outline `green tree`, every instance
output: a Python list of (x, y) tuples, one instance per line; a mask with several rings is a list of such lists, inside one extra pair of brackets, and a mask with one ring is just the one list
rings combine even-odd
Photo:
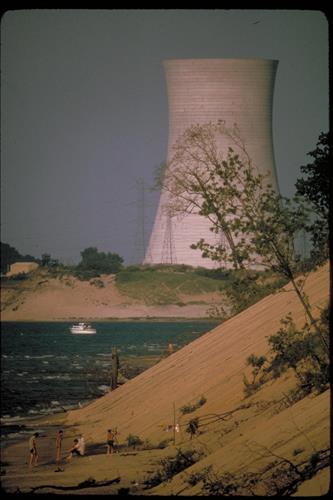
[[(229, 128), (225, 126), (224, 122), (220, 121), (215, 124), (210, 123), (191, 126), (180, 136), (174, 147), (174, 153), (164, 177), (163, 189), (168, 193), (169, 201), (166, 209), (170, 216), (181, 216), (196, 213), (208, 219), (211, 224), (211, 231), (216, 234), (223, 234), (227, 241), (227, 245), (210, 245), (201, 240), (192, 246), (198, 248), (202, 251), (202, 256), (223, 262), (231, 262), (235, 269), (245, 268), (251, 253), (254, 249), (249, 240), (240, 237), (243, 218), (243, 206), (249, 204), (255, 196), (262, 178), (256, 179), (252, 174), (252, 163), (236, 126)], [(223, 153), (218, 150), (217, 143), (221, 139), (229, 145)]]
[(308, 224), (307, 229), (311, 235), (313, 247), (311, 254), (312, 259), (320, 263), (328, 258), (329, 250), (328, 246), (329, 222), (329, 213), (330, 183), (329, 170), (329, 133), (320, 133), (315, 150), (307, 154), (313, 158), (313, 162), (301, 167), (301, 172), (307, 177), (298, 179), (296, 183), (297, 194), (303, 197), (309, 203), (313, 213), (313, 218), (312, 223)]
[(123, 258), (116, 253), (109, 253), (99, 252), (96, 247), (89, 247), (81, 252), (81, 261), (77, 267), (79, 271), (93, 271), (98, 274), (98, 273), (111, 274), (119, 272), (122, 268)]
[[(227, 128), (222, 121), (215, 125), (209, 124), (191, 126), (180, 138), (175, 147), (175, 153), (165, 177), (164, 188), (169, 194), (168, 210), (173, 214), (185, 214), (195, 212), (209, 220), (211, 224), (211, 231), (226, 236), (227, 245), (209, 243), (202, 239), (191, 247), (202, 250), (202, 256), (221, 262), (228, 261), (232, 263), (235, 269), (257, 265), (279, 274), (290, 281), (302, 305), (311, 324), (317, 327), (306, 295), (303, 290), (304, 280), (298, 277), (299, 264), (294, 247), (296, 236), (308, 224), (308, 209), (298, 196), (291, 200), (281, 196), (269, 183), (268, 179), (256, 172), (237, 127)], [(230, 142), (224, 155), (218, 151), (217, 139), (220, 136)], [(326, 340), (322, 338), (323, 342), (327, 347)]]

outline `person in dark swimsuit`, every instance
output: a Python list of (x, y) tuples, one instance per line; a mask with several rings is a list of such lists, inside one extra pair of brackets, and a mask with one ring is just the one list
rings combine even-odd
[(110, 454), (114, 452), (114, 434), (112, 430), (113, 429), (108, 429), (107, 434), (107, 454)]
[(39, 436), (39, 434), (37, 431), (29, 440), (29, 450), (30, 454), (29, 467), (31, 467), (35, 465), (37, 465), (38, 459), (38, 453), (37, 448), (36, 441)]

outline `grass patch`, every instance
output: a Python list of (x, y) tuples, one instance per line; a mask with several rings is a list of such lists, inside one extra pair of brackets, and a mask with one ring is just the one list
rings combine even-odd
[[(229, 305), (233, 310), (233, 314), (237, 313), (285, 285), (286, 281), (270, 271), (234, 270), (196, 268), (184, 265), (159, 264), (154, 266), (142, 265), (131, 265), (116, 274), (116, 286), (121, 293), (135, 299), (141, 298), (147, 305), (160, 305), (173, 304), (184, 305), (182, 298), (183, 294), (190, 296), (201, 294), (219, 292), (224, 295), (224, 305)], [(221, 316), (218, 310), (214, 315)], [(191, 302), (195, 304), (205, 302)]]
[(210, 292), (215, 292), (219, 291), (219, 285), (218, 281), (204, 276), (200, 276), (193, 272), (163, 269), (148, 268), (144, 270), (135, 270), (125, 270), (118, 273), (116, 279), (116, 286), (120, 292), (134, 299), (142, 299), (147, 305), (184, 304), (181, 298), (181, 294), (193, 295)]

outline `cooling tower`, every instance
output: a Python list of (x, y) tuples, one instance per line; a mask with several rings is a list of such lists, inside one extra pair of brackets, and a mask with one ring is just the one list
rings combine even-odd
[[(274, 84), (278, 61), (259, 59), (190, 59), (186, 60), (169, 60), (164, 62), (167, 86), (169, 111), (169, 135), (167, 164), (172, 159), (173, 147), (178, 137), (190, 126), (223, 120), (228, 128), (237, 125), (253, 165), (259, 173), (267, 175), (271, 184), (278, 189), (274, 160), (272, 133), (272, 109)], [(167, 201), (167, 193), (162, 190), (159, 205), (144, 262), (150, 264), (165, 263), (184, 264), (212, 268), (218, 266), (212, 260), (202, 258), (200, 250), (191, 250), (190, 245), (203, 238), (208, 242), (217, 243), (220, 236), (216, 236), (209, 230), (210, 224), (205, 218), (196, 214), (189, 214), (181, 218), (168, 216), (164, 208)], [(222, 143), (218, 143), (218, 149), (225, 147)]]

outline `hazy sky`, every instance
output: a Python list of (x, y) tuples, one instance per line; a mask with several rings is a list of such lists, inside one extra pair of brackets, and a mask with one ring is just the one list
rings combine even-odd
[(158, 195), (147, 190), (152, 185), (154, 168), (167, 159), (168, 117), (166, 86), (162, 63), (164, 59), (199, 58), (266, 58), (279, 60), (273, 104), (273, 135), (278, 178), (282, 195), (293, 195), (296, 178), (300, 176), (300, 166), (311, 160), (306, 154), (315, 148), (320, 132), (328, 130), (328, 23), (323, 12), (302, 10), (68, 10), (34, 10), (7, 11), (2, 19), (1, 32), (1, 217), (2, 221), (1, 240), (15, 247), (22, 253), (40, 257), (44, 252), (67, 263), (80, 261), (80, 251), (89, 246), (97, 246), (98, 250), (116, 252), (123, 256), (126, 264), (142, 260), (142, 231), (143, 219), (139, 185), (142, 178), (146, 186), (145, 231), (148, 240), (157, 206)]

